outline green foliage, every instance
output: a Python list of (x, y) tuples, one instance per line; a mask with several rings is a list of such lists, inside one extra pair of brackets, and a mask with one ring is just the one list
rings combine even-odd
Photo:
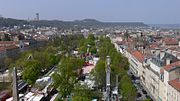
[(95, 79), (97, 85), (101, 87), (105, 87), (106, 79), (106, 70), (105, 72), (106, 64), (106, 56), (108, 56), (109, 55), (111, 59), (111, 66), (110, 64), (111, 72), (111, 85), (114, 86), (115, 86), (115, 82), (116, 80), (115, 76), (118, 75), (119, 81), (120, 82), (119, 89), (120, 87), (119, 91), (122, 91), (125, 100), (130, 101), (134, 100), (134, 99), (136, 95), (136, 91), (131, 81), (127, 75), (127, 71), (129, 66), (128, 60), (125, 56), (124, 58), (120, 53), (118, 53), (114, 46), (111, 42), (109, 38), (105, 38), (101, 37), (100, 40), (100, 42), (98, 46), (99, 50), (98, 55), (99, 53), (100, 59), (97, 64), (95, 69), (93, 70), (92, 74), (94, 75)]
[(73, 91), (74, 87), (74, 84), (78, 83), (77, 82), (77, 70), (78, 68), (82, 68), (83, 64), (82, 65), (83, 60), (69, 57), (66, 57), (62, 58), (62, 59), (58, 66), (58, 70), (52, 75), (53, 81), (54, 79), (54, 87), (57, 88), (60, 93), (62, 97), (66, 97), (67, 95), (71, 95), (69, 94)]
[(96, 65), (95, 70), (92, 71), (92, 72), (94, 76), (95, 82), (96, 80), (96, 84), (102, 87), (105, 87), (106, 79), (105, 80), (106, 76), (106, 74), (105, 67), (106, 69), (105, 62), (105, 61), (100, 59)]
[(28, 82), (30, 84), (34, 84), (37, 78), (39, 77), (40, 73), (40, 68), (39, 70), (40, 66), (40, 63), (38, 61), (34, 60), (29, 60), (31, 61), (27, 61), (24, 63), (24, 67), (23, 74), (22, 78)]
[(96, 54), (97, 52), (96, 46), (92, 46), (90, 49), (90, 51), (92, 54)]
[(70, 53), (77, 48), (78, 48), (80, 41), (84, 39), (84, 36), (81, 34), (76, 34), (74, 35), (64, 35), (66, 36), (57, 37), (53, 40), (52, 45), (55, 47), (57, 47), (61, 50), (59, 51), (64, 51), (68, 53)]
[(45, 52), (39, 52), (37, 51), (32, 54), (34, 60), (38, 60), (40, 63), (40, 67), (43, 69), (50, 69), (50, 67), (56, 63), (56, 56), (55, 58), (54, 54), (49, 53)]
[(4, 39), (3, 37), (2, 41), (11, 41), (11, 40), (8, 34), (5, 34)]
[(8, 18), (0, 18), (0, 27), (5, 27), (3, 26), (8, 27), (19, 26), (17, 25), (21, 26), (23, 25), (28, 24), (28, 22), (23, 20), (19, 20)]
[(8, 58), (8, 57), (4, 59), (4, 63), (6, 68), (10, 68), (13, 62), (13, 59), (12, 58)]
[(149, 99), (145, 99), (144, 101), (151, 101), (151, 99), (147, 98)]
[(73, 96), (73, 101), (92, 101), (92, 99), (82, 96), (75, 96), (74, 98)]
[(127, 76), (123, 76), (121, 80), (121, 84), (120, 87), (123, 97), (124, 100), (129, 101), (133, 101), (135, 99), (136, 95), (136, 90), (132, 84), (130, 78), (126, 75)]
[(95, 40), (95, 38), (93, 34), (89, 34), (87, 40), (90, 41)]
[(97, 52), (97, 50), (95, 44), (95, 38), (93, 34), (89, 34), (87, 38), (88, 39), (84, 39), (79, 42), (79, 50), (81, 54), (83, 54), (87, 52), (88, 45), (90, 45), (89, 50), (89, 52), (93, 53), (91, 54), (96, 54)]
[(80, 85), (79, 82), (76, 86), (75, 84), (75, 87), (73, 91), (73, 96), (74, 94), (73, 99), (73, 101), (74, 101), (74, 97), (75, 99), (76, 97), (82, 99), (80, 98), (85, 99), (90, 99), (88, 100), (87, 101), (91, 100), (90, 101), (95, 98), (99, 99), (100, 97), (101, 99), (102, 95), (99, 91), (93, 91), (90, 89), (89, 89), (87, 85)]
[(18, 58), (15, 62), (15, 66), (19, 69), (24, 71), (23, 72), (22, 75), (24, 80), (25, 80), (30, 84), (34, 84), (35, 80), (40, 76), (45, 74), (50, 68), (51, 70), (51, 67), (59, 62), (59, 59), (52, 53), (48, 53), (47, 49), (46, 48), (43, 52), (42, 50), (37, 51), (33, 50), (35, 51), (28, 51), (24, 52), (20, 55), (19, 60)]

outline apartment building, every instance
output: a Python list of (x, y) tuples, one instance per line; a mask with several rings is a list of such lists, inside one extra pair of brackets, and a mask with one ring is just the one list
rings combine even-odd
[(159, 86), (160, 86), (159, 95), (160, 93), (159, 97), (160, 101), (179, 101), (180, 99), (180, 78), (179, 80), (180, 72), (180, 61), (178, 61), (173, 63), (172, 63), (165, 66), (161, 69), (161, 76)]
[(119, 41), (113, 41), (117, 50), (121, 53), (126, 57), (127, 57), (130, 64), (129, 68), (130, 70), (134, 75), (135, 76), (140, 78), (140, 83), (148, 93), (154, 101), (180, 101), (180, 46), (180, 42), (176, 39), (178, 38), (154, 38), (155, 42), (148, 43), (150, 44), (144, 48), (144, 46), (138, 45), (133, 45), (137, 43), (137, 42), (130, 41), (123, 39), (125, 40)]
[(168, 97), (167, 101), (180, 101), (180, 88), (179, 84), (180, 82), (179, 78), (176, 79), (171, 81), (169, 81), (168, 90)]
[(178, 90), (178, 87), (180, 87), (180, 83), (171, 83), (177, 81), (177, 79), (179, 76), (179, 70), (180, 64), (177, 63), (179, 63), (179, 59), (175, 57), (171, 54), (169, 54), (163, 51), (160, 52), (159, 55), (152, 57), (148, 59), (145, 59), (144, 55), (141, 52), (137, 51), (128, 50), (128, 55), (126, 55), (128, 58), (130, 65), (130, 70), (136, 75), (134, 76), (140, 77), (140, 82), (144, 87), (153, 99), (157, 101), (176, 101), (176, 100), (171, 100), (174, 99), (174, 95), (170, 95), (170, 91), (171, 93), (172, 91), (177, 95), (177, 99), (179, 100), (178, 96), (180, 96), (180, 94)]

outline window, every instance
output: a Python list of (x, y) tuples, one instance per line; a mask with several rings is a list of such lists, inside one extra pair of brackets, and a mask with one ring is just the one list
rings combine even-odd
[(133, 63), (134, 64), (138, 67), (138, 66), (134, 60), (132, 58), (131, 60)]
[(160, 77), (161, 81), (164, 81), (164, 74), (161, 74)]

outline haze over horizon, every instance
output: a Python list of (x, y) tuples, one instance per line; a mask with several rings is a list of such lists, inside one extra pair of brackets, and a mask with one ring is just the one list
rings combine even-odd
[(0, 3), (0, 14), (4, 17), (20, 19), (29, 19), (27, 18), (34, 19), (35, 17), (35, 13), (39, 13), (40, 15), (40, 19), (47, 20), (62, 20), (69, 21), (87, 19), (87, 18), (94, 19), (105, 22), (143, 22), (147, 24), (180, 24), (180, 14), (178, 11), (180, 8), (179, 3), (180, 5), (180, 0), (147, 0), (149, 1), (143, 0), (90, 0), (75, 0), (77, 1), (69, 0), (36, 0), (1, 0)]

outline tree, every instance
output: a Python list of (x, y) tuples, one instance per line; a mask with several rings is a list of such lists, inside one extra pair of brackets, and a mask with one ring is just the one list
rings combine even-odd
[(96, 82), (95, 81), (96, 85), (97, 85), (101, 87), (105, 87), (106, 81), (105, 77), (106, 79), (106, 74), (105, 67), (106, 69), (105, 62), (105, 61), (101, 59), (100, 59), (96, 65), (95, 69), (92, 71), (92, 73), (94, 76), (94, 78)]
[(119, 86), (120, 90), (118, 91), (122, 91), (125, 100), (130, 101), (134, 99), (136, 95), (136, 91), (131, 81), (127, 75), (127, 71), (129, 66), (128, 59), (124, 57), (119, 53), (117, 51), (114, 46), (111, 42), (109, 38), (102, 38), (101, 36), (99, 46), (98, 45), (99, 50), (98, 53), (100, 57), (100, 59), (97, 64), (95, 69), (93, 71), (94, 79), (97, 85), (103, 88), (103, 87), (107, 86), (105, 85), (106, 83), (106, 56), (109, 55), (111, 59), (111, 65), (110, 63), (111, 73), (111, 86), (114, 87), (115, 87), (116, 81), (115, 83), (116, 79), (115, 76), (118, 75), (119, 80), (120, 84)]
[(52, 67), (51, 66), (55, 65), (58, 61), (58, 57), (57, 59), (56, 56), (54, 54), (46, 52), (47, 51), (41, 52), (36, 51), (31, 55), (33, 55), (33, 59), (39, 61), (41, 69), (42, 70), (48, 70)]
[(91, 54), (96, 54), (97, 52), (97, 50), (95, 44), (95, 38), (93, 34), (89, 34), (87, 38), (88, 39), (83, 39), (80, 41), (78, 47), (79, 45), (79, 50), (81, 54), (82, 54), (86, 53), (88, 46), (89, 45), (90, 45), (89, 50), (89, 52), (93, 53)]
[(36, 80), (40, 75), (40, 63), (38, 61), (34, 60), (28, 60), (30, 61), (26, 61), (23, 68), (24, 68), (22, 76), (22, 78), (28, 82), (30, 84), (34, 84)]
[(95, 40), (95, 38), (93, 34), (89, 34), (87, 40)]
[(90, 48), (90, 52), (93, 54), (96, 54), (97, 52), (97, 50), (95, 46), (93, 46)]
[(73, 101), (92, 101), (92, 99), (86, 97), (80, 96), (75, 96), (74, 98), (73, 96)]
[(6, 68), (10, 68), (11, 64), (13, 63), (13, 59), (12, 58), (8, 58), (8, 57), (4, 59), (4, 63)]
[(52, 77), (54, 81), (53, 86), (54, 84), (54, 87), (58, 89), (59, 93), (60, 93), (62, 98), (64, 98), (68, 95), (70, 95), (74, 88), (74, 86), (77, 82), (78, 79), (76, 78), (78, 77), (77, 73), (77, 69), (81, 67), (82, 65), (81, 60), (69, 57), (66, 57), (62, 58), (62, 59), (60, 63), (59, 63), (57, 71), (52, 75)]
[(148, 98), (143, 101), (153, 101), (149, 98)]
[(77, 34), (73, 35), (64, 35), (60, 37), (56, 37), (53, 41), (52, 44), (54, 45), (52, 46), (59, 47), (60, 51), (64, 51), (69, 54), (74, 50), (77, 48), (78, 48), (79, 44), (80, 44), (81, 40), (84, 40), (84, 36), (81, 34)]
[(131, 82), (130, 78), (126, 75), (127, 76), (123, 76), (123, 79), (122, 77), (120, 84), (121, 82), (120, 89), (122, 93), (123, 99), (126, 101), (133, 101), (135, 99), (136, 95), (136, 90), (132, 83)]
[(28, 59), (30, 55), (31, 57), (32, 55), (31, 51), (28, 51), (21, 53), (17, 60), (15, 62), (16, 69), (17, 68), (22, 70), (24, 66), (24, 65)]
[(3, 39), (1, 40), (6, 41), (10, 41), (10, 38), (8, 34), (5, 34)]
[(102, 94), (98, 91), (93, 91), (89, 88), (88, 87), (87, 85), (80, 85), (78, 82), (75, 86), (74, 90), (73, 91), (73, 101), (75, 100), (76, 101), (77, 98), (77, 101), (79, 101), (78, 98), (81, 99), (83, 100), (81, 101), (90, 101), (95, 98), (98, 99), (102, 97)]

